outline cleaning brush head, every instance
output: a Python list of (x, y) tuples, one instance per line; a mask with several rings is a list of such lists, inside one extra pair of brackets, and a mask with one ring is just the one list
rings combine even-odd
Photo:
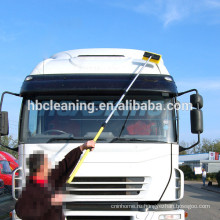
[(158, 64), (159, 63), (161, 59), (161, 55), (149, 52), (146, 51), (144, 54), (142, 59), (144, 60), (148, 60), (150, 57), (152, 58), (148, 61)]

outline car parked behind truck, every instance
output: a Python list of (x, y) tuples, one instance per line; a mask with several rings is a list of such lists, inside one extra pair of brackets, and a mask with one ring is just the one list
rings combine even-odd
[(9, 163), (9, 165), (12, 171), (16, 169), (19, 165), (18, 166), (18, 161), (14, 156), (9, 153), (4, 151), (0, 151), (0, 155), (4, 156), (5, 158)]
[(0, 180), (1, 178), (4, 182), (4, 191), (7, 193), (11, 193), (12, 187), (12, 171), (10, 167), (9, 163), (5, 157), (1, 154), (0, 155)]

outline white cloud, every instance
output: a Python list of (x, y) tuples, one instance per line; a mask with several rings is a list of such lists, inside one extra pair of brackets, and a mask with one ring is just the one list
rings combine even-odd
[(220, 7), (220, 0), (138, 0), (140, 1), (132, 0), (111, 0), (113, 1), (108, 1), (108, 5), (121, 8), (128, 10), (131, 10), (137, 13), (146, 14), (146, 15), (156, 17), (157, 19), (162, 21), (165, 27), (170, 24), (174, 22), (180, 21), (195, 15), (201, 13), (203, 17), (206, 12), (211, 13), (207, 22), (214, 23), (219, 23), (220, 19), (219, 13), (215, 17), (215, 12), (213, 15), (212, 11), (219, 11)]
[(166, 26), (172, 22), (175, 21), (180, 20), (185, 17), (188, 13), (188, 8), (187, 10), (186, 5), (182, 4), (183, 2), (183, 0), (165, 0), (167, 1), (159, 0), (153, 0), (155, 1), (149, 0), (151, 1), (144, 1), (138, 5), (134, 6), (133, 10), (139, 13), (148, 14), (152, 15), (156, 17), (161, 20), (164, 24), (164, 26)]
[(171, 4), (167, 4), (165, 12), (162, 17), (165, 27), (166, 26), (172, 22), (175, 21), (182, 19), (182, 18), (187, 15), (186, 14), (183, 9), (184, 8), (179, 7), (178, 4), (174, 4), (170, 3)]

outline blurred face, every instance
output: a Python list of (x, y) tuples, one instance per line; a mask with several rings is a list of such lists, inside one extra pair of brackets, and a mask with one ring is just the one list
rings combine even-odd
[(48, 176), (50, 172), (51, 168), (51, 164), (48, 160), (48, 158), (46, 154), (44, 157), (44, 163), (45, 164), (41, 165), (40, 171), (42, 175), (44, 178), (44, 180), (48, 180)]

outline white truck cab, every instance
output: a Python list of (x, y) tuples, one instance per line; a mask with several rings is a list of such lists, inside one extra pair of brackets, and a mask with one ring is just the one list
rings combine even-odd
[[(202, 126), (202, 98), (195, 89), (178, 94), (174, 79), (170, 75), (162, 60), (158, 63), (149, 63), (143, 70), (125, 97), (122, 103), (106, 126), (97, 142), (95, 150), (88, 155), (72, 182), (65, 187), (67, 193), (64, 203), (64, 211), (67, 219), (100, 219), (128, 220), (185, 219), (185, 211), (179, 208), (179, 203), (184, 194), (184, 176), (178, 165), (179, 152), (184, 149), (178, 144), (179, 131), (178, 110), (167, 108), (178, 102), (177, 97), (188, 92), (197, 92), (191, 96), (192, 109), (191, 113), (191, 132), (198, 134), (198, 144)], [(29, 174), (26, 165), (26, 159), (35, 151), (40, 150), (47, 154), (53, 165), (60, 160), (72, 149), (89, 139), (93, 139), (102, 124), (111, 111), (108, 107), (114, 106), (136, 74), (144, 64), (142, 58), (145, 51), (125, 49), (82, 49), (66, 51), (56, 54), (38, 64), (29, 76), (25, 78), (19, 94), (23, 100), (21, 108), (19, 132), (19, 162), (21, 174), (20, 180), (14, 181), (18, 178), (14, 174), (13, 193), (15, 199), (22, 186), (25, 186), (25, 177)], [(2, 124), (7, 127), (7, 115), (2, 111)], [(6, 135), (7, 128), (1, 126), (1, 135)], [(14, 212), (14, 219), (18, 218)]]

